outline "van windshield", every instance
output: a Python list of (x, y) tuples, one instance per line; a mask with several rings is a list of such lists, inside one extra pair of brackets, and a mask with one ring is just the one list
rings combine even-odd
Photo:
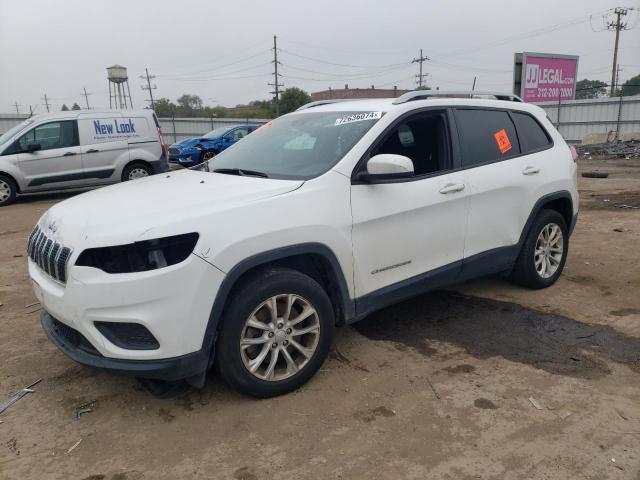
[(383, 112), (354, 112), (343, 111), (339, 112), (308, 112), (283, 116), (264, 125), (209, 161), (207, 170), (225, 173), (238, 172), (250, 172), (271, 178), (308, 179), (318, 176), (327, 171), (337, 163), (363, 136), (382, 116)]
[(8, 141), (15, 135), (33, 123), (33, 119), (28, 119), (15, 126), (0, 136), (0, 146), (1, 146)]

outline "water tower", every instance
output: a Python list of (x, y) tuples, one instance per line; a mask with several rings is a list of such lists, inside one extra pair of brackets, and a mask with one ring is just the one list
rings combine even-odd
[(117, 64), (107, 68), (110, 103), (110, 108), (122, 109), (133, 108), (128, 80), (127, 68)]

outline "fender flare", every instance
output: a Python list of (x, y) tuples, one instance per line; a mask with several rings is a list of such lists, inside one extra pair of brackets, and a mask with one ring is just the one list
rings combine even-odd
[(210, 367), (213, 362), (218, 328), (228, 296), (241, 277), (251, 269), (279, 260), (306, 254), (314, 254), (322, 256), (330, 265), (335, 279), (341, 305), (346, 320), (355, 316), (355, 303), (350, 296), (345, 275), (335, 254), (329, 247), (320, 243), (310, 242), (301, 244), (292, 245), (258, 253), (241, 261), (232, 268), (226, 275), (216, 294), (203, 339), (202, 349), (210, 349)]
[(577, 213), (574, 207), (572, 197), (569, 191), (563, 190), (544, 195), (538, 199), (534, 205), (522, 230), (519, 240), (517, 244), (519, 252), (528, 234), (532, 224), (536, 217), (542, 209), (544, 205), (552, 201), (560, 199), (564, 199), (568, 200), (571, 206), (572, 216), (571, 223), (567, 225), (570, 235), (576, 223)]

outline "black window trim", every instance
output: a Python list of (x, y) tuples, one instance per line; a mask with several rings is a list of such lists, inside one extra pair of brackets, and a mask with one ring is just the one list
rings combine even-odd
[[(458, 138), (458, 132), (453, 116), (452, 107), (440, 105), (416, 109), (406, 112), (398, 117), (381, 132), (359, 159), (351, 174), (351, 185), (367, 185), (401, 183), (419, 181), (453, 173), (462, 170), (461, 158), (461, 154), (458, 143), (453, 141), (454, 138)], [(366, 163), (371, 157), (371, 152), (384, 140), (386, 140), (387, 135), (396, 128), (409, 117), (419, 114), (430, 112), (444, 112), (445, 116), (445, 126), (449, 145), (447, 149), (451, 162), (451, 168), (443, 170), (420, 175), (403, 178), (386, 178), (382, 175), (374, 180), (364, 181), (358, 179), (358, 175), (366, 165)]]
[[(507, 113), (514, 127), (520, 151), (520, 153), (505, 156), (489, 161), (468, 166), (464, 166), (463, 160), (461, 151), (461, 170), (468, 170), (522, 157), (533, 154), (553, 148), (555, 145), (553, 138), (540, 122), (533, 115), (526, 111), (517, 109), (512, 109), (495, 107), (473, 106), (459, 106), (453, 107), (454, 112), (461, 110), (473, 110), (496, 111), (501, 111)], [(543, 130), (550, 142), (547, 146), (526, 152), (522, 152), (520, 138), (520, 134), (513, 118), (511, 112), (519, 113), (527, 115), (534, 119)], [(458, 138), (458, 144), (463, 143), (463, 133), (457, 128)]]
[(521, 149), (522, 151), (522, 143), (520, 140), (520, 133), (514, 118), (512, 114), (516, 113), (528, 116), (539, 126), (546, 137), (549, 143), (545, 146), (535, 149), (530, 150), (526, 152), (522, 152), (521, 155), (527, 155), (544, 151), (548, 149), (553, 148), (554, 144), (554, 140), (547, 130), (540, 122), (536, 117), (528, 112), (520, 110), (513, 109), (507, 111), (515, 127)]
[(80, 146), (79, 139), (78, 123), (76, 118), (66, 119), (54, 119), (34, 125), (26, 132), (22, 133), (11, 145), (3, 154), (18, 154), (29, 153), (28, 151), (19, 149), (19, 141), (26, 135), (38, 128), (42, 126), (54, 123), (59, 123), (68, 121), (73, 123), (74, 145), (63, 147), (59, 147), (48, 149), (39, 150), (45, 152), (51, 150), (66, 148), (72, 148)]

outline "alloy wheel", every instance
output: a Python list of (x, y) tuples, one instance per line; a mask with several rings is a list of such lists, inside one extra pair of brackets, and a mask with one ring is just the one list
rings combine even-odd
[(250, 373), (261, 380), (278, 381), (291, 377), (303, 369), (313, 356), (318, 346), (320, 337), (320, 322), (317, 311), (309, 301), (298, 295), (287, 293), (273, 296), (260, 304), (247, 319), (242, 330), (239, 346), (243, 363)]
[(537, 238), (534, 253), (534, 260), (537, 273), (543, 278), (548, 278), (554, 275), (558, 269), (562, 260), (564, 249), (564, 240), (561, 228), (556, 223), (549, 223), (542, 228)]

